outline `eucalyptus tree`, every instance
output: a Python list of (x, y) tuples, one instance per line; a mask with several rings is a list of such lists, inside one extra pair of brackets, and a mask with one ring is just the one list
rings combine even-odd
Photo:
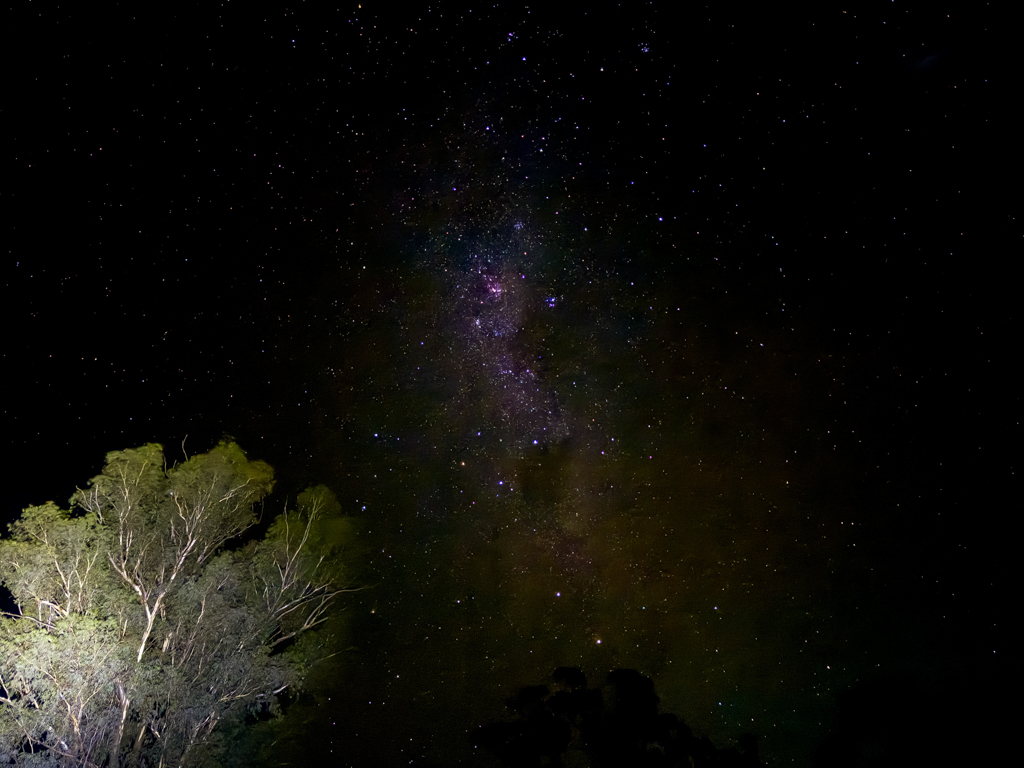
[(0, 764), (52, 766), (199, 765), (212, 760), (210, 749), (218, 725), (242, 720), (253, 709), (274, 711), (279, 694), (299, 684), (321, 645), (303, 638), (327, 619), (338, 595), (351, 588), (343, 553), (354, 533), (332, 493), (322, 485), (300, 494), (296, 510), (283, 510), (260, 538), (244, 543), (242, 535), (258, 521), (257, 508), (274, 486), (273, 469), (263, 462), (249, 460), (234, 442), (223, 442), (210, 451), (168, 468), (160, 444), (109, 453), (103, 470), (72, 497), (70, 510), (50, 502), (26, 509), (0, 542), (0, 582), (13, 596), (13, 609), (0, 616)]

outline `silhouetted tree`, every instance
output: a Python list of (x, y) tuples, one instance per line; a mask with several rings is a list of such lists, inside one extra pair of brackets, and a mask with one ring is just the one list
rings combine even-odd
[(717, 766), (747, 768), (760, 765), (755, 736), (746, 734), (740, 741), (741, 749), (717, 750), (707, 738), (695, 738), (688, 726), (672, 714), (658, 712), (659, 701), (651, 679), (634, 670), (616, 670), (610, 673), (603, 689), (588, 688), (585, 674), (580, 669), (560, 667), (552, 675), (553, 690), (547, 686), (531, 686), (523, 689), (507, 703), (519, 718), (513, 722), (488, 723), (476, 729), (472, 735), (473, 743), (492, 752), (503, 764), (512, 768), (529, 768), (533, 766), (563, 766), (602, 768), (660, 768)]

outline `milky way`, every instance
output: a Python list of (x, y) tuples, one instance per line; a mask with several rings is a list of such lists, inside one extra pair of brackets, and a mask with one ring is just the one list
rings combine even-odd
[[(618, 666), (652, 676), (663, 706), (722, 747), (753, 730), (768, 764), (806, 764), (839, 715), (839, 693), (896, 671), (987, 673), (1004, 691), (1013, 671), (1011, 537), (992, 534), (1020, 473), (1007, 441), (1018, 428), (1012, 387), (1014, 283), (977, 266), (1019, 240), (1019, 217), (997, 176), (1013, 143), (1001, 78), (998, 3), (966, 13), (887, 3), (860, 10), (652, 4), (578, 10), (568, 4), (405, 6), (223, 3), (177, 14), (102, 15), (31, 10), (15, 25), (34, 52), (11, 77), (9, 312), (8, 442), (14, 483), (8, 510), (70, 495), (75, 479), (93, 475), (103, 452), (156, 441), (203, 451), (226, 432), (279, 473), (275, 512), (307, 484), (326, 483), (364, 531), (366, 561), (352, 563), (367, 587), (344, 603), (351, 630), (308, 729), (290, 752), (349, 765), (481, 764), (464, 736), (475, 724), (507, 716), (503, 704), (520, 686), (544, 683), (557, 665), (581, 666), (595, 683)], [(955, 721), (974, 703), (998, 696), (959, 696), (938, 721), (964, 734), (1010, 730)], [(913, 744), (902, 694), (892, 733)]]
[[(455, 288), (456, 298), (451, 309), (453, 324), (459, 329), (458, 340), (464, 347), (466, 366), (477, 367), (496, 412), (491, 423), (502, 433), (500, 438), (508, 451), (516, 451), (525, 446), (543, 446), (562, 440), (567, 435), (555, 388), (544, 374), (545, 364), (542, 353), (526, 336), (524, 324), (530, 314), (551, 310), (551, 299), (540, 293), (524, 271), (527, 267), (513, 254), (496, 254), (491, 258), (474, 254), (465, 270), (457, 274)], [(518, 243), (510, 243), (507, 250), (511, 251)]]
[(824, 549), (819, 526), (789, 494), (786, 436), (766, 430), (758, 411), (761, 396), (786, 387), (772, 371), (779, 344), (764, 331), (729, 334), (728, 349), (707, 326), (743, 328), (742, 310), (720, 302), (702, 304), (659, 263), (636, 267), (643, 245), (611, 217), (599, 226), (586, 223), (602, 210), (587, 199), (595, 183), (556, 158), (571, 151), (545, 132), (509, 128), (482, 111), (460, 116), (403, 155), (408, 170), (385, 229), (390, 247), (402, 249), (403, 261), (364, 290), (378, 321), (354, 313), (353, 324), (367, 328), (340, 347), (354, 373), (332, 383), (339, 395), (358, 398), (341, 405), (356, 441), (374, 438), (359, 455), (361, 487), (352, 491), (372, 521), (382, 576), (373, 616), (386, 640), (374, 665), (400, 674), (374, 695), (396, 706), (404, 690), (440, 691), (408, 703), (423, 717), (450, 719), (452, 732), (486, 705), (499, 717), (503, 681), (537, 682), (561, 664), (595, 670), (632, 666), (654, 676), (667, 699), (697, 728), (724, 743), (753, 718), (782, 722), (783, 710), (763, 704), (764, 692), (785, 679), (807, 688), (817, 684), (767, 629), (782, 614), (790, 637), (814, 654), (837, 650), (827, 631), (829, 609), (805, 610), (824, 589), (809, 570)]

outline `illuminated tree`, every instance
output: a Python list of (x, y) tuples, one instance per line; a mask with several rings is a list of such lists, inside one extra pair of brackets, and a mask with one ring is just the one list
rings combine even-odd
[(237, 445), (228, 442), (168, 469), (159, 444), (109, 454), (103, 471), (72, 497), (72, 511), (50, 503), (26, 509), (0, 544), (0, 583), (10, 591), (17, 609), (0, 616), (0, 764), (52, 766), (195, 765), (210, 761), (210, 738), (220, 723), (242, 720), (252, 710), (274, 711), (279, 693), (301, 682), (302, 672), (315, 662), (314, 643), (297, 642), (302, 635), (324, 622), (335, 599), (350, 583), (340, 555), (354, 533), (331, 491), (321, 486), (299, 495), (298, 510), (282, 512), (262, 539), (234, 549), (224, 547), (257, 522), (254, 508), (273, 488), (273, 471), (266, 463), (249, 461)]

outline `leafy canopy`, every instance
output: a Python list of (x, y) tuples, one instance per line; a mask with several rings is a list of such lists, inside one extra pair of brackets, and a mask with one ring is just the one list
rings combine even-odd
[(70, 510), (50, 502), (24, 510), (0, 542), (0, 584), (11, 593), (16, 610), (0, 615), (0, 762), (31, 766), (198, 765), (217, 762), (215, 733), (238, 731), (248, 712), (277, 712), (277, 696), (290, 687), (297, 688), (320, 652), (318, 644), (296, 641), (328, 619), (337, 596), (351, 588), (344, 557), (355, 530), (330, 490), (320, 485), (299, 495), (297, 510), (280, 513), (263, 538), (234, 549), (225, 547), (257, 522), (256, 507), (273, 489), (274, 471), (264, 462), (249, 460), (237, 444), (224, 441), (211, 450), (168, 468), (158, 443), (107, 454), (103, 470), (72, 497)]

